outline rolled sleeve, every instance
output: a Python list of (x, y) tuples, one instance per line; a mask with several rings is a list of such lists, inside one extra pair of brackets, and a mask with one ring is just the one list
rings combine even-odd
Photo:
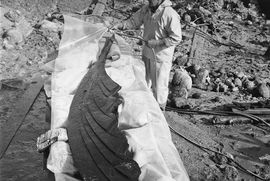
[(168, 37), (164, 38), (164, 42), (166, 46), (174, 46), (180, 43), (182, 39), (182, 33), (181, 28), (180, 17), (176, 12), (170, 11), (172, 12), (167, 12), (168, 16), (166, 16), (166, 20), (167, 22), (165, 28), (168, 34)]

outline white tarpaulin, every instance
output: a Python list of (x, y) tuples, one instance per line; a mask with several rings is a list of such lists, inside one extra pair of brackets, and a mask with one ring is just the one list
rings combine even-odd
[[(120, 59), (115, 61), (106, 63), (106, 72), (111, 78), (121, 86), (119, 93), (124, 98), (124, 103), (120, 105), (118, 109), (119, 115), (119, 128), (124, 131), (128, 140), (130, 146), (130, 150), (134, 151), (134, 159), (139, 165), (141, 169), (141, 174), (139, 180), (146, 181), (168, 181), (172, 180), (185, 181), (189, 179), (178, 153), (172, 141), (168, 126), (164, 116), (150, 89), (146, 87), (144, 65), (142, 61), (133, 57), (129, 45), (121, 37), (116, 36), (120, 50)], [(102, 24), (92, 24), (64, 15), (65, 23), (64, 31), (59, 50), (59, 55), (55, 62), (54, 72), (52, 74), (52, 86), (51, 90), (52, 100), (51, 104), (52, 108), (51, 128), (58, 128), (64, 125), (68, 117), (70, 105), (76, 90), (81, 80), (88, 70), (88, 65), (96, 61), (99, 50), (98, 42), (108, 29)], [(76, 170), (73, 164), (72, 157), (68, 143), (59, 141), (52, 145), (47, 165), (48, 169), (55, 173), (56, 180), (74, 180), (71, 176)]]

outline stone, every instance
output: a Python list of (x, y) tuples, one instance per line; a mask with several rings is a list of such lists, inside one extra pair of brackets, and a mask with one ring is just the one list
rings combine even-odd
[(190, 73), (191, 74), (197, 75), (200, 69), (201, 69), (200, 65), (197, 65), (194, 64), (190, 65), (190, 66), (186, 68), (186, 71)]
[(237, 87), (233, 87), (232, 90), (232, 92), (238, 92), (239, 90), (239, 88)]
[(242, 80), (241, 82), (240, 78), (235, 78), (234, 81), (235, 86), (240, 87), (242, 87)]
[(3, 43), (5, 48), (8, 49), (12, 48), (16, 45), (20, 44), (20, 43), (24, 42), (24, 38), (22, 32), (15, 28), (11, 28), (13, 29), (10, 29), (3, 34), (3, 40), (4, 38)]
[(176, 69), (172, 80), (172, 85), (173, 85), (172, 89), (172, 93), (173, 97), (182, 97), (187, 98), (188, 96), (188, 94), (192, 87), (192, 80), (188, 73), (184, 68), (180, 67), (180, 69)]
[(242, 79), (245, 75), (241, 70), (239, 73), (238, 71), (235, 75), (237, 78)]
[(268, 87), (266, 83), (263, 83), (259, 85), (258, 88), (258, 92), (261, 97), (268, 98), (270, 97), (270, 93), (269, 86)]
[(56, 33), (60, 31), (61, 31), (61, 26), (58, 24), (47, 20), (43, 20), (40, 24), (39, 22), (40, 29), (43, 30), (47, 30), (52, 32), (56, 32)]
[(252, 91), (255, 87), (255, 83), (252, 81), (247, 80), (244, 82), (244, 86), (248, 91)]
[(227, 92), (228, 90), (228, 86), (222, 83), (220, 83), (219, 86), (218, 92)]
[(202, 95), (202, 94), (197, 92), (193, 94), (192, 93), (192, 98), (196, 99), (200, 99)]
[(4, 16), (6, 13), (7, 11), (8, 10), (2, 7), (0, 7), (0, 15), (1, 15), (0, 19), (1, 23), (0, 30), (1, 35), (7, 30), (11, 28), (14, 24), (13, 22), (12, 22)]
[(205, 16), (211, 16), (212, 14), (210, 11), (200, 6), (199, 9)]
[(188, 101), (187, 99), (180, 97), (174, 97), (172, 100), (172, 106), (175, 107), (182, 109), (191, 109), (192, 107)]
[(217, 4), (221, 7), (225, 6), (224, 5), (224, 0), (217, 0)]
[(253, 24), (252, 21), (248, 20), (246, 21), (246, 25), (252, 25)]
[(225, 84), (230, 88), (234, 88), (235, 86), (231, 78), (229, 78), (225, 80)]
[(9, 11), (4, 14), (5, 18), (7, 18), (9, 21), (14, 22), (18, 22), (21, 16), (21, 15), (20, 11), (9, 10)]
[(5, 17), (15, 24), (16, 29), (22, 33), (24, 38), (25, 38), (31, 33), (33, 29), (29, 22), (25, 19), (25, 18), (19, 11), (11, 10), (4, 14)]
[(189, 24), (191, 22), (191, 18), (190, 15), (186, 14), (184, 16), (184, 21), (188, 22)]
[(196, 76), (194, 82), (194, 84), (198, 85), (201, 84), (205, 85), (206, 84), (210, 82), (209, 73), (209, 71), (207, 69), (201, 68), (197, 71)]
[(187, 61), (188, 63), (188, 58), (182, 56), (178, 56), (175, 60), (175, 61), (178, 66), (182, 66), (186, 65)]
[(238, 21), (242, 21), (242, 19), (241, 15), (237, 14), (238, 15), (234, 15), (233, 18), (234, 20)]

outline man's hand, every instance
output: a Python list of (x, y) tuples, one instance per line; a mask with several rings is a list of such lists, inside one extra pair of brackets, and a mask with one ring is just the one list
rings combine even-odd
[(162, 40), (158, 40), (153, 39), (146, 41), (146, 46), (151, 47), (149, 48), (154, 48), (164, 45), (164, 41)]

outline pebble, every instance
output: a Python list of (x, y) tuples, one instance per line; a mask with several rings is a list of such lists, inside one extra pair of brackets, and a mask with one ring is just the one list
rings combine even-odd
[(234, 78), (234, 82), (235, 86), (240, 87), (242, 87), (242, 80), (241, 82), (240, 78), (236, 78), (235, 80)]
[(247, 80), (245, 83), (245, 86), (248, 91), (252, 91), (255, 87), (255, 83), (252, 81)]
[(173, 96), (178, 97), (183, 97), (187, 98), (188, 97), (188, 93), (192, 87), (192, 79), (189, 75), (187, 71), (183, 68), (181, 67), (180, 69), (176, 69), (172, 81), (173, 89), (172, 87), (172, 92)]
[(241, 71), (239, 72), (237, 72), (236, 75), (237, 78), (241, 79), (246, 75)]
[(266, 85), (266, 83), (263, 83), (258, 86), (258, 91), (260, 95), (261, 96), (265, 98), (269, 98), (270, 96), (270, 91), (269, 86)]

